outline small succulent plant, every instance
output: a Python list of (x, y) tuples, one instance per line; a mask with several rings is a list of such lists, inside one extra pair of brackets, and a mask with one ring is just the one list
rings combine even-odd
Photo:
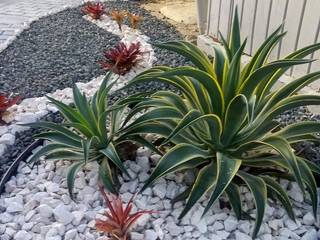
[(128, 71), (130, 71), (133, 66), (137, 64), (142, 53), (140, 47), (140, 42), (134, 43), (133, 42), (130, 46), (126, 46), (126, 44), (122, 42), (121, 42), (113, 48), (109, 50), (104, 53), (105, 59), (105, 60), (100, 62), (101, 66), (106, 70), (110, 70), (117, 74), (121, 75), (125, 75)]
[(2, 116), (7, 110), (10, 107), (16, 104), (21, 98), (18, 96), (13, 96), (12, 94), (8, 96), (1, 94), (0, 95), (0, 126), (3, 123)]
[(93, 2), (89, 2), (82, 8), (82, 12), (83, 12), (88, 15), (92, 18), (96, 20), (100, 19), (102, 15), (106, 13), (105, 7), (101, 2), (91, 3)]
[(105, 216), (106, 220), (98, 219), (96, 221), (96, 229), (105, 233), (110, 236), (110, 240), (129, 240), (130, 231), (133, 226), (139, 218), (145, 214), (151, 214), (156, 212), (149, 210), (145, 210), (132, 213), (133, 203), (134, 195), (130, 200), (125, 206), (122, 200), (119, 196), (108, 196), (104, 190), (102, 186), (100, 186), (100, 190), (105, 201), (106, 205), (109, 210), (105, 212), (104, 216)]
[(122, 30), (122, 25), (124, 21), (127, 14), (125, 11), (121, 11), (113, 10), (110, 15), (111, 15), (111, 18), (115, 21), (116, 21), (120, 30), (121, 32)]
[(141, 16), (134, 14), (128, 13), (127, 15), (129, 19), (131, 27), (131, 28), (136, 29), (137, 29), (139, 24), (143, 19)]

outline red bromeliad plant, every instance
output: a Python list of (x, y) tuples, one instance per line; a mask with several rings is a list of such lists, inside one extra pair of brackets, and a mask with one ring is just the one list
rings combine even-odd
[(100, 62), (101, 66), (106, 70), (110, 70), (117, 74), (122, 75), (124, 75), (131, 70), (132, 67), (137, 64), (142, 53), (140, 49), (140, 44), (139, 42), (135, 43), (132, 43), (129, 47), (127, 46), (122, 42), (121, 42), (113, 48), (109, 50), (104, 53), (105, 59), (105, 60)]
[(0, 126), (2, 122), (3, 124), (2, 117), (3, 113), (5, 113), (9, 107), (10, 107), (16, 104), (21, 98), (19, 96), (13, 97), (12, 96), (12, 95), (7, 96), (0, 94)]
[(89, 2), (82, 8), (82, 10), (83, 12), (91, 17), (96, 20), (100, 19), (102, 15), (106, 13), (104, 5), (100, 2), (95, 3)]
[(125, 207), (120, 197), (115, 197), (112, 201), (105, 192), (102, 186), (100, 186), (100, 190), (108, 208), (109, 212), (106, 211), (104, 215), (106, 218), (106, 220), (96, 219), (96, 229), (105, 233), (109, 235), (110, 240), (129, 240), (130, 236), (129, 234), (132, 227), (136, 222), (139, 218), (145, 214), (151, 214), (156, 212), (149, 210), (140, 211), (133, 213), (131, 213), (133, 206), (133, 196), (130, 200)]

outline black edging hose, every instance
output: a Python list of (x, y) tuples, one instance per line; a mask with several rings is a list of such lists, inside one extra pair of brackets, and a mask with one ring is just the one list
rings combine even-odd
[(2, 178), (0, 182), (0, 196), (3, 192), (5, 187), (5, 185), (11, 177), (15, 174), (16, 174), (20, 162), (25, 161), (26, 161), (31, 154), (34, 149), (43, 144), (44, 139), (39, 139), (35, 141), (24, 150), (16, 159), (5, 173)]

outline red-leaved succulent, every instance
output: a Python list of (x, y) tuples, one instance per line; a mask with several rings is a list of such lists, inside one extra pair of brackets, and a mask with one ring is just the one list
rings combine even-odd
[(106, 217), (106, 220), (96, 219), (96, 229), (105, 233), (110, 237), (110, 240), (130, 240), (130, 231), (133, 226), (139, 218), (145, 214), (151, 214), (156, 212), (151, 210), (146, 210), (140, 211), (133, 213), (131, 213), (133, 206), (133, 200), (134, 196), (130, 199), (128, 203), (124, 206), (124, 204), (119, 196), (108, 196), (104, 190), (102, 186), (100, 186), (100, 190), (104, 199), (109, 210), (105, 212), (104, 216)]
[(105, 60), (100, 62), (102, 68), (106, 70), (110, 70), (117, 74), (122, 75), (124, 75), (131, 70), (131, 68), (137, 64), (139, 60), (139, 58), (142, 54), (140, 47), (140, 43), (139, 42), (130, 44), (129, 48), (125, 43), (121, 42), (113, 48), (109, 50), (104, 53), (105, 59)]
[(0, 94), (0, 124), (3, 123), (2, 119), (3, 113), (5, 113), (9, 107), (10, 107), (16, 104), (21, 98), (19, 96), (15, 96), (15, 97), (11, 95), (7, 96), (2, 94)]
[(96, 20), (100, 19), (102, 15), (106, 13), (105, 8), (105, 7), (101, 2), (91, 3), (93, 2), (89, 2), (82, 8), (82, 12), (83, 12), (88, 15), (92, 18)]

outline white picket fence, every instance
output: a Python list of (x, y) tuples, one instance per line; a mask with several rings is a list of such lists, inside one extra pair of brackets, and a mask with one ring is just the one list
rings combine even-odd
[[(241, 31), (243, 38), (247, 36), (247, 41), (246, 53), (250, 55), (254, 52), (265, 39), (269, 35), (279, 26), (284, 23), (284, 31), (288, 32), (285, 37), (271, 54), (271, 59), (277, 59), (286, 55), (297, 49), (313, 43), (320, 42), (320, 0), (208, 0), (208, 6), (207, 13), (207, 25), (206, 34), (217, 38), (219, 30), (224, 37), (228, 37), (233, 14), (237, 5), (239, 14), (241, 26)], [(291, 70), (290, 74), (297, 76), (308, 73), (311, 71), (320, 70), (320, 60), (305, 66), (298, 66)], [(320, 51), (308, 57), (315, 59), (320, 59)]]

